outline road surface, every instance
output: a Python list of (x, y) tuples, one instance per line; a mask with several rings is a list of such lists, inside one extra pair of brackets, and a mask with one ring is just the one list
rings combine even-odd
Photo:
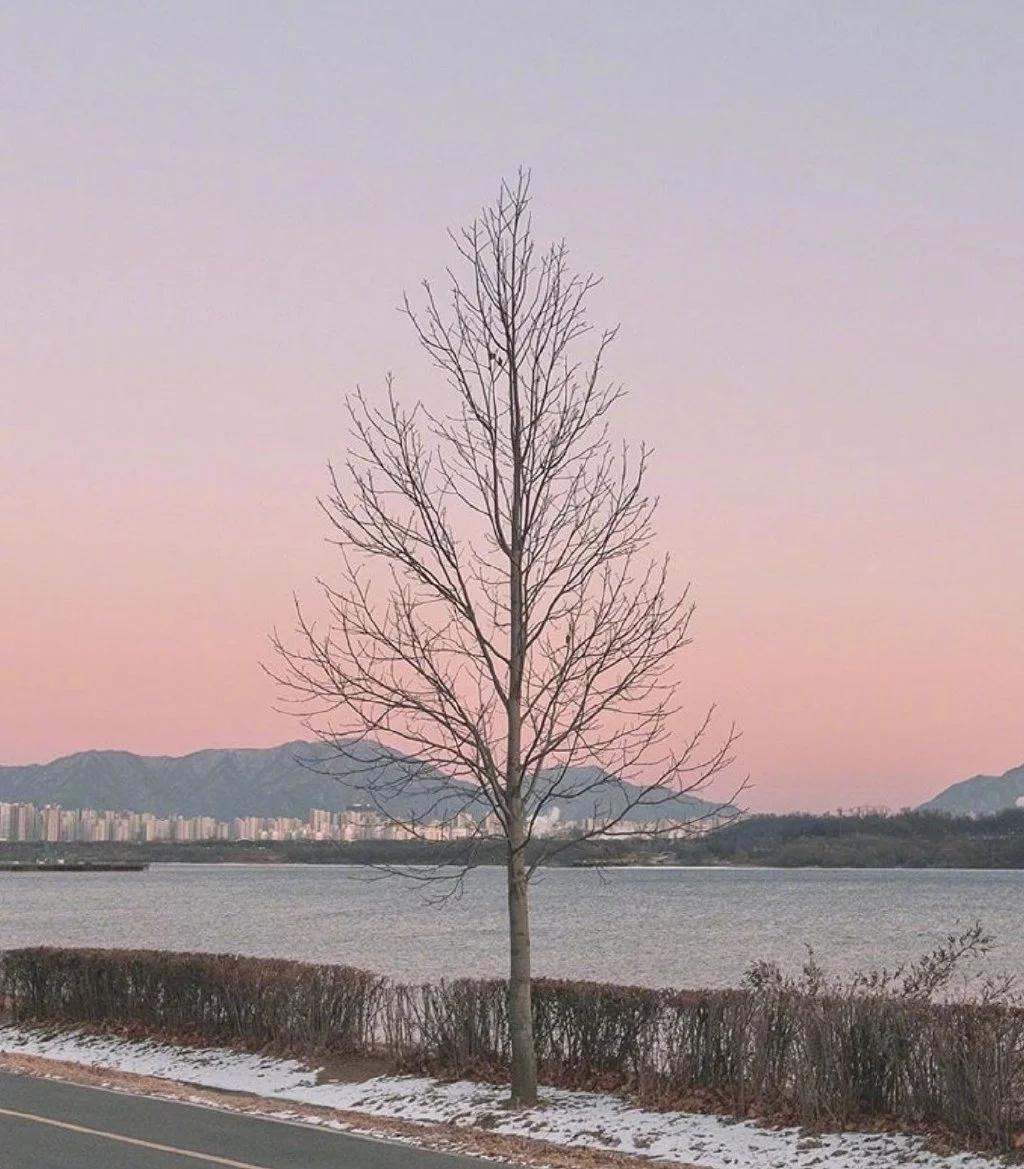
[(484, 1169), (494, 1169), (494, 1163), (465, 1157), (440, 1154), (407, 1146), (184, 1104), (0, 1072), (0, 1168), (5, 1169)]

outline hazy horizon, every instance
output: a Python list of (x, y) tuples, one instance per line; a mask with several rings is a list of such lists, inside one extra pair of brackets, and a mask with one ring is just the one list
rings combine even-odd
[(1024, 327), (1024, 7), (1007, 2), (939, 3), (524, 3), (511, 8), (464, 3), (80, 5), (52, 1), (0, 13), (0, 125), (6, 162), (0, 233), (4, 264), (0, 452), (0, 613), (0, 761), (23, 765), (100, 747), (171, 756), (221, 746), (274, 746), (303, 736), (259, 668), (272, 627), (288, 628), (292, 590), (307, 595), (331, 560), (315, 498), (346, 445), (342, 397), (358, 383), (375, 394), (393, 369), (400, 395), (438, 402), (443, 392), (394, 306), (427, 275), (440, 282), (451, 255), (445, 229), (466, 223), (520, 164), (532, 168), (537, 236), (567, 238), (575, 264), (604, 276), (590, 314), (598, 325), (622, 323), (608, 368), (631, 392), (611, 423), (616, 434), (653, 442), (652, 486), (662, 497), (657, 540), (696, 599), (695, 642), (679, 659), (691, 719), (711, 701), (742, 730), (738, 769), (755, 783), (747, 803), (765, 809), (918, 804), (957, 779), (1004, 772), (1024, 760)]

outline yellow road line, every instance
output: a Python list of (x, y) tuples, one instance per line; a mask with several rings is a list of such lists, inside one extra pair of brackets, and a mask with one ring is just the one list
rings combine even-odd
[(188, 1150), (79, 1125), (50, 1118), (0, 1107), (0, 1115), (21, 1119), (70, 1131), (186, 1158), (236, 1169), (265, 1169), (265, 1167), (200, 1152)]

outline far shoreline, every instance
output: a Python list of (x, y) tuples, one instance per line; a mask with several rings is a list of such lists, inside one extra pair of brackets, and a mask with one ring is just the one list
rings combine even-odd
[[(266, 856), (229, 857), (217, 856), (148, 856), (135, 852), (130, 860), (101, 858), (95, 853), (86, 861), (78, 851), (68, 854), (68, 872), (77, 876), (115, 876), (119, 874), (130, 878), (149, 869), (258, 869), (266, 870), (335, 869), (397, 870), (393, 875), (400, 879), (402, 869), (413, 872), (435, 869), (459, 870), (465, 867), (454, 860), (422, 860), (337, 858), (333, 859)], [(753, 872), (872, 873), (1014, 873), (1024, 871), (1024, 866), (1015, 865), (885, 864), (834, 865), (826, 864), (769, 864), (750, 862), (713, 862), (690, 864), (643, 862), (619, 863), (551, 864), (547, 870), (603, 873), (606, 877), (613, 872), (697, 872), (720, 873)], [(30, 859), (21, 853), (18, 867), (13, 867), (8, 845), (0, 843), (0, 876), (50, 876), (55, 873), (54, 858), (64, 856), (60, 851), (51, 851)], [(502, 870), (506, 867), (495, 859), (473, 865), (471, 869)], [(35, 870), (36, 861), (45, 858), (48, 866)]]

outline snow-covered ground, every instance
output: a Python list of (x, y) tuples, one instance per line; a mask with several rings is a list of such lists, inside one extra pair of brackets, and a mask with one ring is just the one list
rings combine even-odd
[(901, 1135), (846, 1133), (812, 1137), (793, 1129), (768, 1129), (726, 1117), (673, 1112), (653, 1112), (635, 1108), (610, 1095), (545, 1089), (543, 1106), (513, 1115), (502, 1109), (503, 1091), (492, 1086), (468, 1082), (445, 1083), (411, 1076), (378, 1077), (356, 1083), (319, 1081), (317, 1069), (298, 1062), (220, 1049), (198, 1049), (66, 1032), (55, 1033), (10, 1026), (0, 1028), (0, 1052), (52, 1059), (299, 1104), (418, 1122), (487, 1128), (490, 1132), (531, 1137), (563, 1145), (603, 1149), (713, 1169), (928, 1169), (999, 1169), (1003, 1161), (969, 1154), (943, 1156), (926, 1151), (920, 1139)]

